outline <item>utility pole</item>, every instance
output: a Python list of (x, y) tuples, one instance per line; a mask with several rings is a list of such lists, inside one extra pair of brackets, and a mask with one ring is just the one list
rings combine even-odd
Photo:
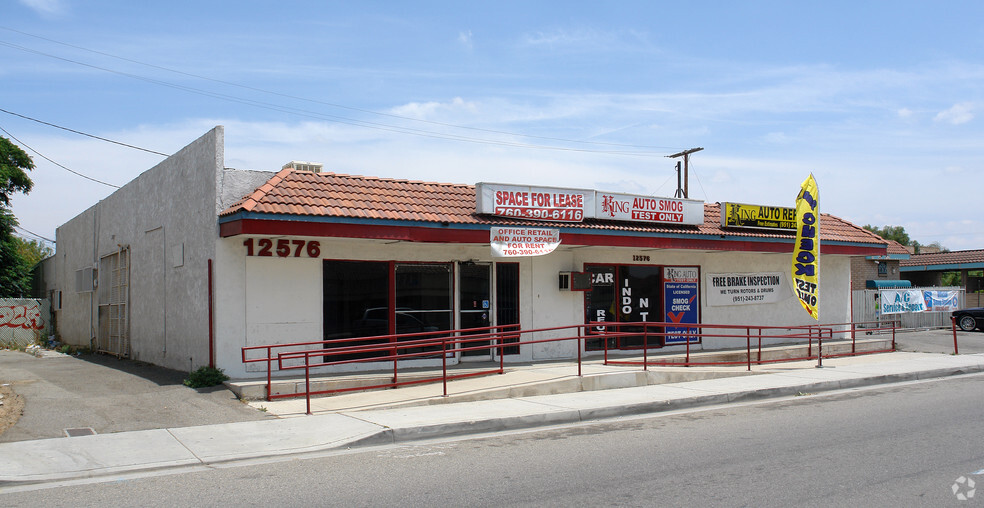
[(682, 156), (684, 164), (683, 165), (684, 169), (683, 180), (683, 198), (689, 198), (689, 155), (696, 152), (703, 150), (703, 147), (696, 147), (671, 155), (665, 156), (668, 158), (677, 158)]

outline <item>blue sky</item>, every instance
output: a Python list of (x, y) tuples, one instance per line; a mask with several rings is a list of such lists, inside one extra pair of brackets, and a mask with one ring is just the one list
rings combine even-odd
[[(984, 248), (984, 213), (980, 212), (984, 162), (984, 2), (487, 2), (145, 2), (54, 0), (7, 0), (0, 7), (0, 109), (159, 152), (172, 153), (216, 125), (226, 126), (226, 167), (275, 171), (289, 160), (317, 161), (340, 173), (471, 184), (481, 181), (588, 188), (672, 197), (676, 184), (670, 154), (693, 147), (705, 147), (691, 158), (691, 199), (791, 206), (800, 184), (812, 171), (821, 190), (821, 209), (858, 224), (901, 225), (920, 243), (939, 242), (953, 250)], [(158, 155), (87, 138), (0, 111), (0, 127), (50, 160), (97, 180), (122, 185), (161, 160)], [(34, 191), (12, 202), (23, 229), (54, 240), (55, 229), (115, 189), (77, 176), (29, 151), (36, 163)]]

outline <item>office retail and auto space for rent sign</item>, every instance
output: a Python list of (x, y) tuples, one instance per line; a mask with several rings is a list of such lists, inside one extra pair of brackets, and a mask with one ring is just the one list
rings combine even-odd
[(477, 212), (504, 217), (561, 222), (580, 222), (587, 218), (610, 220), (693, 225), (704, 224), (704, 207), (702, 201), (611, 193), (591, 190), (547, 187), (536, 187), (489, 183), (477, 183), (476, 188)]
[(556, 249), (561, 242), (559, 229), (510, 227), (492, 227), (490, 231), (490, 242), (493, 255), (499, 257), (511, 257), (538, 256), (548, 254)]

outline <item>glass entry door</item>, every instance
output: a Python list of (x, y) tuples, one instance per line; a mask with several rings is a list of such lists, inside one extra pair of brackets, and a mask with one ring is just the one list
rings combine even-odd
[[(492, 307), (491, 296), (491, 264), (461, 263), (459, 271), (459, 301), (458, 310), (459, 328), (464, 329), (488, 327), (492, 325), (491, 318)], [(494, 351), (491, 347), (473, 350), (462, 351), (461, 356), (479, 359), (491, 359)], [(488, 340), (464, 343), (462, 347), (472, 347), (491, 344)]]

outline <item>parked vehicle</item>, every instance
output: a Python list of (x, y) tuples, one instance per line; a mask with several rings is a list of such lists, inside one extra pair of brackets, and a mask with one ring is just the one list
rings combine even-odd
[(971, 308), (958, 310), (953, 312), (952, 315), (956, 320), (958, 326), (964, 331), (972, 331), (976, 329), (984, 330), (984, 307), (979, 307), (975, 308)]
[[(378, 307), (365, 310), (362, 318), (354, 323), (354, 329), (357, 336), (368, 336), (385, 335), (389, 333), (389, 309), (385, 307)], [(400, 334), (438, 331), (439, 327), (428, 325), (412, 314), (416, 311), (406, 308), (397, 308), (395, 313), (396, 323), (396, 333)]]

